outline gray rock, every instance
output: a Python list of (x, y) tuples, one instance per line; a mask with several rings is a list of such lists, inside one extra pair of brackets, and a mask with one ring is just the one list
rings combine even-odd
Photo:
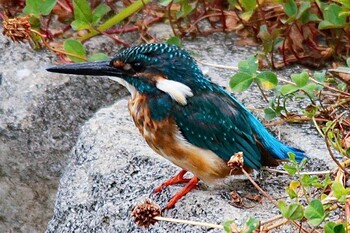
[(115, 99), (125, 94), (124, 89), (108, 80), (62, 75), (53, 75), (44, 69), (52, 64), (56, 57), (45, 51), (35, 51), (27, 45), (12, 43), (4, 37), (0, 37), (0, 48), (1, 52), (0, 61), (1, 70), (0, 75), (0, 198), (0, 232), (43, 232), (52, 215), (54, 199), (62, 169), (67, 163), (67, 154), (75, 144), (79, 131), (80, 125), (86, 121), (95, 111), (102, 106), (111, 104)]
[[(54, 215), (47, 228), (47, 233), (86, 232), (222, 232), (222, 230), (197, 227), (189, 225), (161, 222), (157, 223), (149, 229), (140, 228), (136, 226), (130, 213), (133, 206), (146, 198), (150, 198), (164, 207), (171, 196), (180, 189), (181, 185), (169, 187), (159, 194), (152, 194), (153, 189), (162, 182), (175, 174), (179, 169), (153, 152), (142, 139), (132, 122), (128, 113), (126, 100), (121, 100), (111, 106), (101, 109), (85, 124), (69, 159), (69, 163), (62, 177), (56, 201)], [(165, 211), (164, 216), (189, 220), (201, 221), (220, 224), (229, 219), (233, 220), (238, 224), (242, 224), (250, 215), (265, 220), (278, 214), (278, 210), (265, 198), (262, 203), (252, 203), (245, 200), (245, 208), (236, 208), (230, 204), (230, 191), (236, 191), (243, 196), (249, 193), (258, 193), (248, 180), (243, 177), (233, 177), (213, 186), (207, 186), (201, 182), (197, 189), (189, 193), (177, 203), (174, 209)], [(251, 52), (232, 46), (231, 37), (221, 34), (216, 34), (205, 38), (199, 38), (195, 41), (187, 41), (184, 46), (191, 50), (199, 60), (212, 63), (237, 65), (238, 61)], [(309, 170), (326, 169), (330, 160), (315, 157), (327, 154), (323, 141), (310, 126), (285, 125), (272, 128), (289, 144), (304, 149), (311, 158)], [(289, 176), (264, 173), (254, 179), (271, 195), (276, 198), (285, 197), (284, 187), (290, 180)], [(249, 106), (255, 108), (263, 106), (259, 92), (256, 90), (243, 93), (237, 97)], [(215, 69), (210, 68), (208, 72), (215, 82), (226, 86), (232, 71)], [(285, 227), (277, 232), (292, 232), (291, 227)], [(256, 114), (261, 115), (262, 111), (257, 109), (253, 109)]]

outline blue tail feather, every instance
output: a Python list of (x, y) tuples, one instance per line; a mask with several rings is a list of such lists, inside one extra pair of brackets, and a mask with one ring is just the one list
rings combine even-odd
[(275, 159), (279, 159), (284, 160), (289, 158), (288, 156), (288, 152), (293, 152), (296, 156), (296, 160), (300, 162), (303, 158), (307, 158), (307, 157), (303, 151), (299, 149), (288, 146), (284, 144), (274, 137), (262, 124), (256, 117), (251, 114), (247, 114), (249, 115), (249, 119), (252, 124), (252, 128), (258, 140)]

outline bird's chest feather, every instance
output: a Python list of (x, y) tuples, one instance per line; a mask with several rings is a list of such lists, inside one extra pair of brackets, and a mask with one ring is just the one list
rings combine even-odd
[(198, 147), (189, 143), (186, 139), (184, 139), (173, 117), (170, 115), (161, 119), (154, 120), (151, 113), (150, 104), (148, 97), (137, 92), (131, 100), (130, 100), (128, 105), (130, 113), (136, 126), (150, 147), (155, 151), (178, 166), (193, 173), (202, 180), (206, 182), (211, 182), (218, 178), (222, 178), (228, 175), (229, 170), (225, 162), (221, 159), (212, 151)]
[(137, 92), (134, 96), (129, 102), (128, 107), (131, 115), (136, 126), (149, 145), (153, 149), (160, 154), (162, 154), (161, 151), (164, 147), (164, 145), (170, 142), (174, 138), (173, 136), (176, 132), (176, 126), (174, 122), (170, 117), (166, 117), (162, 119), (154, 120), (152, 116), (147, 95), (143, 95)]

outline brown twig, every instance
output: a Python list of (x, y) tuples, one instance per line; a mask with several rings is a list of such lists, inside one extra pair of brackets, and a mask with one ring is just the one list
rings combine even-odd
[(242, 166), (242, 171), (250, 181), (255, 187), (256, 188), (269, 200), (277, 207), (278, 207), (278, 204), (276, 200), (275, 200), (259, 186), (249, 174)]
[(51, 47), (46, 41), (44, 36), (39, 32), (33, 29), (29, 30), (33, 33), (37, 34), (41, 39), (45, 46), (51, 50), (57, 53), (66, 55), (78, 58), (84, 61), (86, 61), (88, 60), (84, 57), (82, 57), (78, 55), (61, 50)]
[(310, 77), (309, 79), (313, 82), (319, 85), (323, 86), (323, 87), (336, 92), (346, 96), (350, 96), (350, 93), (345, 92), (337, 89), (330, 86), (325, 85), (325, 84), (318, 81)]
[[(324, 138), (326, 145), (328, 151), (332, 159), (337, 165), (345, 174), (349, 175), (348, 171), (342, 166), (340, 162), (336, 159), (334, 154), (331, 148), (329, 141), (328, 136), (327, 136), (330, 129), (330, 127), (328, 128), (327, 129), (324, 134)], [(338, 119), (334, 120), (335, 121)]]

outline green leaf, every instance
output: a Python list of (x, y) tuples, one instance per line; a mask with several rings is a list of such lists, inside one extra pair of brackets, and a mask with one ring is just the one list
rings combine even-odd
[(348, 8), (350, 8), (350, 1), (348, 0), (337, 0), (337, 2), (341, 3), (343, 5)]
[(311, 7), (311, 3), (308, 1), (303, 1), (300, 6), (299, 8), (299, 12), (298, 10), (296, 18), (299, 19), (303, 17), (304, 15), (305, 14), (306, 14)]
[(315, 115), (318, 111), (318, 107), (316, 106), (308, 106), (308, 108), (303, 110), (302, 109), (303, 114), (309, 118), (311, 118), (315, 116)]
[(57, 0), (26, 0), (26, 5), (24, 9), (23, 8), (23, 12), (27, 14), (31, 14), (37, 17), (40, 17), (40, 15), (47, 15), (51, 12), (53, 8), (56, 4)]
[(275, 111), (273, 109), (269, 108), (266, 108), (264, 109), (265, 117), (267, 120), (271, 120), (275, 118), (276, 116), (277, 118), (277, 115)]
[(301, 162), (300, 162), (298, 166), (300, 170), (304, 168), (308, 160), (306, 159), (308, 158), (303, 158)]
[(320, 72), (316, 71), (315, 71), (313, 75), (314, 79), (315, 79), (320, 82), (323, 83), (325, 82), (326, 72), (326, 70), (324, 70)]
[(228, 0), (229, 5), (229, 9), (233, 9), (234, 8), (238, 5), (237, 0)]
[(307, 187), (314, 186), (319, 180), (320, 179), (316, 176), (312, 176), (305, 174), (304, 174), (301, 179), (301, 184), (302, 182), (303, 186)]
[(326, 20), (324, 20), (319, 23), (318, 28), (320, 30), (328, 29), (337, 28), (337, 26), (336, 26), (332, 23)]
[(317, 91), (318, 85), (314, 83), (308, 83), (308, 84), (301, 88), (301, 90), (305, 91), (309, 96), (314, 97), (314, 92)]
[(298, 197), (296, 192), (294, 192), (296, 191), (288, 187), (286, 188), (285, 189), (285, 190), (288, 195), (291, 199), (293, 199), (297, 197)]
[(346, 198), (347, 195), (350, 194), (350, 188), (344, 188), (344, 186), (339, 182), (333, 182), (332, 186), (331, 186), (333, 193), (334, 191), (334, 195), (339, 201), (340, 202), (345, 202)]
[(241, 229), (241, 233), (253, 233), (255, 229), (256, 230), (259, 227), (260, 223), (260, 221), (254, 217), (251, 217), (245, 222), (245, 226), (244, 224), (242, 231)]
[(92, 22), (93, 24), (97, 24), (105, 14), (109, 12), (111, 9), (110, 7), (105, 4), (101, 3), (99, 6), (94, 9), (92, 17)]
[(231, 233), (231, 229), (230, 225), (235, 221), (229, 220), (228, 220), (224, 222), (223, 225), (224, 229), (226, 233)]
[(195, 4), (191, 3), (189, 4), (187, 0), (182, 0), (181, 9), (176, 14), (177, 19), (182, 18), (180, 17), (185, 17), (191, 13), (195, 8)]
[(256, 75), (256, 80), (260, 87), (264, 90), (269, 90), (277, 86), (278, 82), (277, 76), (274, 72), (268, 71), (262, 71), (262, 72)]
[(46, 15), (50, 14), (50, 13), (55, 5), (56, 5), (57, 0), (41, 0), (40, 9), (40, 11), (42, 15)]
[(284, 201), (279, 201), (278, 206), (281, 213), (285, 218), (292, 220), (299, 220), (303, 218), (304, 214), (303, 208), (301, 204), (295, 203), (292, 204), (288, 206), (286, 204)]
[(332, 184), (332, 181), (329, 174), (328, 173), (322, 182), (323, 188), (325, 188), (331, 184)]
[(306, 24), (310, 22), (320, 22), (321, 20), (317, 15), (308, 10), (308, 11), (305, 12), (300, 19), (300, 21), (304, 24)]
[(254, 11), (256, 8), (257, 7), (256, 0), (239, 0), (239, 1), (241, 4), (245, 12), (252, 11)]
[(293, 74), (292, 73), (291, 78), (295, 84), (299, 87), (303, 87), (304, 86), (308, 83), (309, 79), (309, 77), (308, 73), (304, 71), (304, 72), (297, 74)]
[(295, 165), (297, 165), (296, 156), (294, 153), (290, 152), (287, 153), (290, 161)]
[(329, 4), (331, 5), (326, 5), (322, 10), (323, 12), (324, 20), (320, 22), (318, 28), (322, 30), (322, 29), (337, 28), (343, 28), (346, 22), (346, 16), (342, 15), (343, 16), (340, 16), (341, 10), (342, 12), (342, 7), (336, 4)]
[(92, 23), (92, 12), (89, 4), (87, 0), (73, 0), (74, 14), (74, 16), (75, 20), (79, 20), (88, 23)]
[(346, 63), (349, 68), (350, 66), (350, 56), (348, 59), (347, 57)]
[(324, 227), (324, 232), (327, 233), (343, 233), (347, 232), (344, 230), (346, 230), (345, 228), (345, 224), (341, 223), (335, 224), (337, 223), (331, 222), (327, 222)]
[(339, 223), (335, 225), (333, 229), (334, 231), (334, 233), (345, 233), (346, 229), (346, 228), (345, 224), (341, 223)]
[(158, 3), (163, 6), (167, 6), (174, 0), (159, 0)]
[(175, 36), (168, 38), (166, 42), (168, 44), (175, 45), (179, 47), (182, 47), (182, 42), (180, 38), (176, 36)]
[(91, 27), (92, 26), (88, 23), (84, 21), (80, 20), (74, 20), (71, 24), (71, 25), (74, 30), (79, 30), (90, 29)]
[[(263, 49), (264, 53), (268, 53), (272, 51), (274, 47), (274, 39), (272, 35), (271, 35), (267, 29), (267, 28), (266, 24), (260, 26), (260, 30), (257, 36), (259, 38), (262, 40)], [(275, 32), (279, 30), (276, 30), (274, 31), (276, 35), (275, 35), (277, 38), (278, 34), (279, 33)]]
[(26, 5), (23, 10), (23, 12), (27, 14), (31, 14), (37, 17), (41, 16), (40, 15), (40, 2), (36, 0), (26, 0)]
[(88, 58), (88, 60), (89, 62), (94, 61), (102, 61), (109, 60), (109, 58), (106, 54), (102, 53), (96, 53), (92, 55)]
[(252, 75), (243, 72), (239, 72), (235, 74), (235, 75), (231, 77), (230, 84), (231, 89), (236, 92), (242, 92), (248, 89), (251, 85), (254, 79)]
[(240, 13), (240, 17), (243, 21), (248, 22), (254, 13), (254, 10), (250, 10), (252, 11), (244, 11), (241, 15)]
[(288, 206), (288, 211), (286, 216), (285, 217), (289, 218), (287, 219), (296, 220), (301, 220), (303, 217), (303, 208), (301, 204), (295, 204), (297, 203), (293, 204), (292, 204)]
[(280, 91), (280, 93), (283, 95), (287, 95), (295, 92), (299, 90), (299, 89), (296, 85), (292, 84), (288, 84), (281, 86)]
[(295, 2), (296, 1), (291, 0), (287, 0), (286, 4), (284, 5), (284, 9), (286, 14), (288, 17), (292, 17), (297, 15), (297, 10), (298, 12), (297, 6)]
[[(67, 39), (66, 41), (65, 39), (63, 46), (64, 44), (64, 50), (68, 52), (79, 56), (84, 57), (86, 56), (86, 52), (84, 47), (79, 41), (72, 39)], [(70, 56), (68, 55), (69, 58), (75, 62), (81, 62), (85, 60), (76, 57)]]
[(313, 199), (306, 208), (304, 212), (304, 214), (310, 224), (313, 225), (317, 226), (321, 224), (327, 216), (324, 211), (323, 205), (322, 204), (320, 200), (316, 199)]
[(346, 83), (342, 82), (340, 82), (337, 86), (339, 90), (344, 91), (345, 91), (348, 85)]
[(248, 74), (255, 74), (258, 68), (257, 57), (255, 56), (250, 56), (245, 60), (243, 60), (239, 62), (238, 66), (239, 70), (244, 72)]
[(297, 168), (295, 166), (288, 164), (284, 164), (283, 166), (286, 171), (287, 171), (289, 175), (295, 175), (297, 171)]

